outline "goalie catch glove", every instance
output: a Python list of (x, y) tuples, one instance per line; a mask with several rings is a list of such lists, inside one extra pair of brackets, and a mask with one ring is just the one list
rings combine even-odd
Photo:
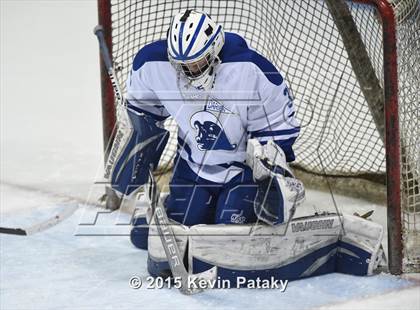
[(266, 145), (261, 145), (257, 139), (249, 139), (247, 145), (247, 157), (246, 162), (251, 168), (253, 172), (253, 177), (258, 186), (257, 194), (254, 203), (254, 210), (258, 218), (268, 224), (273, 225), (282, 223), (287, 221), (292, 217), (296, 207), (303, 203), (305, 198), (305, 190), (302, 182), (295, 178), (286, 161), (286, 157), (282, 149), (273, 140), (269, 140)]

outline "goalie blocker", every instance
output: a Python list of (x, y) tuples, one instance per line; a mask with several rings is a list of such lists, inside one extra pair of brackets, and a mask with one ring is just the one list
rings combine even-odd
[(138, 112), (131, 108), (126, 108), (124, 117), (128, 120), (128, 125), (120, 127), (116, 135), (110, 158), (114, 162), (110, 175), (106, 176), (110, 181), (113, 190), (120, 196), (122, 195), (129, 196), (136, 192), (142, 186), (147, 183), (149, 176), (149, 169), (157, 167), (160, 158), (169, 138), (169, 133), (166, 129), (161, 128), (156, 125), (156, 120), (149, 116), (142, 113)]

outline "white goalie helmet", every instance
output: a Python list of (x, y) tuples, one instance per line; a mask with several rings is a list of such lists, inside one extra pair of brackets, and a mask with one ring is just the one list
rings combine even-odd
[(213, 86), (215, 75), (214, 68), (220, 61), (218, 55), (222, 48), (224, 43), (224, 33), (221, 25), (218, 25), (205, 13), (192, 10), (186, 10), (185, 12), (181, 12), (174, 16), (168, 31), (168, 57), (170, 62), (174, 67), (178, 74), (182, 74), (192, 86), (198, 89), (210, 90)]

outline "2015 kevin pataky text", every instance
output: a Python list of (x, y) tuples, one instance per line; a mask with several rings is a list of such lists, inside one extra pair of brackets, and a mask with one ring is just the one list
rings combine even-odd
[[(236, 281), (232, 281), (228, 279), (222, 279), (219, 277), (212, 279), (198, 278), (190, 275), (186, 284), (190, 290), (203, 289), (220, 289), (239, 288), (262, 289), (277, 289), (281, 292), (285, 291), (288, 284), (288, 280), (280, 280), (273, 277), (269, 279), (261, 279), (258, 277), (255, 279), (247, 279), (246, 277), (240, 276), (236, 277)], [(180, 288), (182, 285), (182, 280), (180, 277), (166, 278), (166, 279), (159, 277), (147, 277), (147, 289), (157, 289), (166, 287), (169, 288)]]

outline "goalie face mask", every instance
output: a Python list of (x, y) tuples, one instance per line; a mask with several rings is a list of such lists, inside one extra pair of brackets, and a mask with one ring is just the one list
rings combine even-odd
[(186, 79), (190, 85), (198, 89), (210, 90), (213, 86), (215, 76), (214, 72), (214, 68), (220, 61), (217, 56), (222, 48), (224, 43), (224, 33), (221, 25), (217, 25), (206, 13), (190, 10), (175, 15), (168, 30), (167, 38), (168, 50), (168, 59), (177, 72), (178, 76)]
[(196, 79), (207, 73), (210, 69), (210, 67), (214, 60), (211, 58), (210, 54), (209, 54), (204, 57), (203, 58), (193, 62), (180, 64), (180, 65), (185, 76), (190, 79)]

